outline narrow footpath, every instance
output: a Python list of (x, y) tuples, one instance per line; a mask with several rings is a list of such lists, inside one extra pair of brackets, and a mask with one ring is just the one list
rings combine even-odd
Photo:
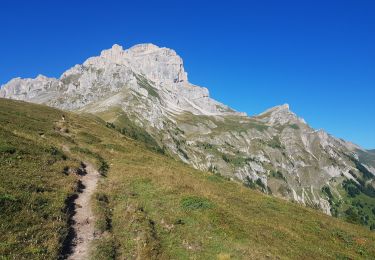
[(98, 171), (89, 163), (85, 163), (86, 165), (85, 169), (87, 174), (81, 176), (80, 179), (82, 184), (82, 188), (80, 193), (78, 194), (78, 198), (74, 201), (75, 207), (75, 213), (73, 217), (73, 228), (75, 233), (75, 237), (72, 244), (72, 254), (66, 259), (71, 260), (79, 260), (88, 259), (89, 248), (90, 244), (95, 238), (95, 220), (92, 207), (91, 199), (96, 189), (97, 185), (100, 175)]

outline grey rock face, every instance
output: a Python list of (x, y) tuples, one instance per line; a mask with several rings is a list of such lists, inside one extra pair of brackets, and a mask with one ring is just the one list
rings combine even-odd
[(22, 100), (50, 105), (62, 109), (95, 113), (107, 121), (120, 125), (123, 114), (149, 133), (170, 154), (199, 169), (212, 171), (243, 182), (247, 185), (257, 185), (264, 192), (320, 209), (330, 215), (332, 206), (322, 189), (327, 186), (337, 198), (343, 195), (342, 183), (349, 179), (359, 183), (364, 180), (363, 173), (367, 168), (366, 183), (374, 186), (375, 164), (375, 153), (370, 153), (355, 145), (333, 137), (321, 130), (317, 131), (308, 126), (304, 120), (291, 112), (288, 105), (274, 107), (255, 117), (249, 117), (244, 113), (237, 112), (209, 97), (208, 89), (193, 85), (189, 82), (180, 57), (171, 49), (158, 47), (152, 44), (140, 44), (126, 50), (115, 44), (111, 49), (102, 51), (100, 56), (90, 58), (81, 65), (77, 65), (65, 72), (57, 79), (40, 76), (34, 79), (14, 79), (0, 88), (0, 97)]

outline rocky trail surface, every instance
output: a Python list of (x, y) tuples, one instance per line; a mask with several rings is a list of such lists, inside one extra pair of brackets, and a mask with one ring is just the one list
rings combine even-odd
[(77, 198), (74, 202), (75, 206), (75, 213), (72, 219), (75, 236), (72, 242), (71, 255), (67, 258), (70, 260), (74, 260), (87, 259), (88, 257), (90, 243), (95, 239), (95, 220), (91, 203), (91, 198), (95, 191), (97, 186), (98, 180), (100, 176), (99, 172), (89, 163), (85, 163), (85, 173), (80, 177), (81, 185), (81, 190)]

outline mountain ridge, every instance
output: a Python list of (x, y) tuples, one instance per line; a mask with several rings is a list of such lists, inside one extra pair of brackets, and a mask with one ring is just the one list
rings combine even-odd
[[(247, 185), (282, 198), (293, 200), (305, 205), (318, 208), (327, 214), (347, 218), (346, 209), (352, 207), (352, 198), (348, 195), (349, 185), (353, 185), (371, 195), (374, 189), (375, 159), (364, 149), (343, 140), (338, 139), (321, 130), (314, 130), (301, 118), (291, 111), (287, 104), (271, 108), (258, 115), (250, 117), (210, 98), (208, 89), (190, 84), (181, 59), (174, 50), (150, 44), (140, 44), (126, 50), (116, 44), (110, 49), (102, 51), (99, 56), (89, 58), (81, 65), (76, 65), (62, 74), (60, 78), (56, 79), (39, 76), (34, 79), (15, 79), (10, 81), (1, 88), (0, 97), (24, 100), (73, 111), (94, 113), (124, 132), (124, 121), (129, 120), (149, 134), (166, 153), (187, 163), (198, 169), (211, 171), (235, 179), (239, 179)], [(363, 211), (357, 211), (359, 223), (361, 218)], [(366, 225), (370, 226), (372, 222), (367, 221)], [(354, 182), (346, 185), (347, 181)]]

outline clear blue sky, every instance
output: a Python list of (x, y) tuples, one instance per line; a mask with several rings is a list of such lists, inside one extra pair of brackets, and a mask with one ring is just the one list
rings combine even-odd
[(17, 76), (34, 77), (39, 73), (49, 76), (59, 77), (62, 72), (75, 64), (81, 63), (88, 57), (99, 54), (100, 50), (111, 47), (114, 42), (128, 47), (138, 43), (149, 42), (175, 49), (183, 58), (192, 83), (208, 87), (214, 98), (240, 111), (255, 114), (275, 105), (289, 103), (293, 111), (305, 119), (312, 127), (324, 129), (336, 136), (355, 142), (367, 148), (375, 148), (375, 1), (347, 0), (334, 1), (326, 0), (221, 1), (73, 1), (1, 0), (0, 12), (0, 85)]

